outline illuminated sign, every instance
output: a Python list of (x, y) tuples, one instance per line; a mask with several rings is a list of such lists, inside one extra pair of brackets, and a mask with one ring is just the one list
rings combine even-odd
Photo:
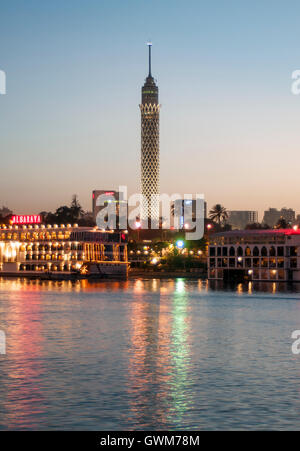
[(13, 216), (11, 220), (12, 222), (12, 224), (41, 224), (41, 216), (39, 215), (20, 215), (16, 216)]
[(105, 192), (105, 195), (108, 196), (114, 196), (115, 192), (111, 191), (113, 192)]

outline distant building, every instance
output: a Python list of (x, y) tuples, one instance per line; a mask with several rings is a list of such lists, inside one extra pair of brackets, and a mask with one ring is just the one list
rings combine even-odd
[(9, 209), (8, 208), (3, 206), (0, 210), (0, 217), (4, 218), (8, 216), (13, 214), (13, 212)]
[[(173, 203), (171, 207), (172, 215), (173, 216), (179, 212), (180, 212), (179, 218), (179, 222), (180, 228), (184, 228), (184, 226), (187, 220), (186, 215), (188, 211), (189, 214), (189, 209), (191, 209), (193, 223), (196, 219), (196, 199), (178, 199), (173, 202)], [(203, 217), (205, 220), (207, 217), (207, 204), (208, 203), (204, 202), (204, 206)]]
[(283, 208), (280, 210), (275, 209), (277, 208), (268, 208), (270, 209), (264, 212), (263, 223), (269, 225), (270, 227), (274, 227), (277, 223), (280, 218), (281, 218), (285, 219), (288, 223), (292, 223), (291, 224), (295, 222), (295, 211), (292, 209)]
[(247, 224), (251, 224), (259, 222), (258, 221), (258, 212), (256, 211), (248, 211), (238, 210), (236, 211), (228, 211), (228, 218), (227, 223), (231, 225), (233, 229), (243, 229), (245, 228)]
[(281, 212), (281, 216), (288, 222), (290, 223), (294, 223), (295, 221), (296, 215), (294, 210), (292, 209), (290, 209), (282, 208)]
[[(96, 219), (98, 214), (103, 208), (107, 207), (108, 203), (113, 202), (117, 203), (116, 204), (116, 212), (117, 216), (119, 215), (120, 207), (120, 202), (123, 202), (123, 195), (122, 191), (121, 193), (117, 191), (111, 190), (94, 190), (92, 194), (92, 206), (93, 218), (96, 224)], [(104, 196), (104, 200), (103, 205), (97, 205), (97, 201), (100, 196)], [(106, 197), (107, 200), (105, 200)]]
[(260, 280), (261, 281), (291, 281), (300, 282), (300, 230), (287, 229), (275, 230), (248, 230), (224, 232), (214, 234), (210, 238), (208, 253), (208, 279), (214, 279), (244, 281)]

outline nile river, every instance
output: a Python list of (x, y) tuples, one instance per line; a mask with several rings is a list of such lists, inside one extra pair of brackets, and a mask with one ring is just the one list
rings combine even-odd
[(277, 284), (235, 286), (227, 289), (198, 280), (131, 280), (127, 282), (44, 282), (0, 279), (0, 329), (6, 333), (6, 355), (0, 355), (0, 429), (172, 430), (271, 429), (300, 429), (300, 357), (291, 353), (291, 332), (300, 328), (300, 292)]

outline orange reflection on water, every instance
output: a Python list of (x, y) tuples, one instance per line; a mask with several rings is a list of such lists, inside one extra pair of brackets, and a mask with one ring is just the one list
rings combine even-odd
[(142, 293), (144, 290), (144, 285), (142, 280), (138, 279), (134, 282), (133, 291), (136, 293)]
[(243, 294), (243, 287), (242, 283), (239, 283), (237, 286), (237, 293), (239, 294)]
[(253, 293), (253, 283), (250, 281), (248, 284), (248, 293), (251, 294)]
[(11, 279), (0, 278), (0, 289), (4, 290), (15, 291), (34, 292), (47, 291), (52, 292), (56, 290), (66, 293), (79, 292), (101, 292), (114, 291), (116, 292), (121, 289), (127, 290), (129, 285), (128, 280), (104, 280), (94, 281), (86, 279), (73, 281), (69, 280), (45, 280), (33, 279), (33, 280), (25, 278)]

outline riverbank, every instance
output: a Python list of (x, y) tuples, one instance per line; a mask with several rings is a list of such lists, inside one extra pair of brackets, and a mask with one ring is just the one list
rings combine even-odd
[(132, 268), (129, 270), (128, 277), (129, 279), (133, 279), (139, 277), (153, 278), (164, 279), (181, 277), (190, 278), (203, 279), (207, 279), (207, 271), (200, 268), (185, 269), (167, 270), (161, 270), (153, 271), (146, 269), (136, 268)]

